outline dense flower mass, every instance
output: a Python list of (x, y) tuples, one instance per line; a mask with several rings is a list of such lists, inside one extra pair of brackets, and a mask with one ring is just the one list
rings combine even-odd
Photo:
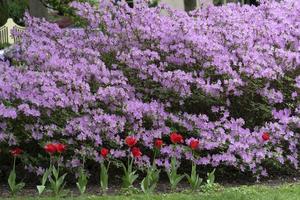
[[(82, 29), (61, 29), (56, 25), (42, 20), (31, 18), (27, 18), (27, 28), (20, 43), (14, 47), (12, 62), (0, 62), (0, 145), (6, 147), (16, 145), (34, 144), (38, 147), (48, 141), (66, 141), (68, 148), (84, 152), (97, 162), (102, 162), (97, 149), (101, 146), (109, 147), (112, 158), (121, 159), (133, 155), (138, 157), (137, 164), (149, 162), (155, 139), (160, 138), (165, 142), (156, 158), (156, 163), (164, 168), (169, 166), (171, 157), (190, 160), (192, 156), (196, 165), (228, 166), (265, 175), (264, 161), (269, 159), (284, 166), (288, 163), (298, 168), (300, 116), (299, 98), (300, 92), (300, 1), (294, 0), (262, 2), (259, 7), (230, 4), (220, 7), (210, 7), (188, 13), (171, 9), (164, 5), (149, 9), (145, 1), (138, 1), (133, 9), (123, 2), (116, 5), (107, 0), (102, 0), (96, 9), (87, 3), (72, 3), (86, 28)], [(191, 138), (202, 142), (197, 151), (191, 155), (181, 143)], [(76, 154), (63, 160), (67, 165), (75, 166)], [(44, 149), (49, 153), (57, 152), (50, 146)], [(173, 130), (177, 130), (183, 135), (174, 135)], [(261, 136), (267, 131), (272, 137)], [(140, 149), (134, 147), (138, 140)], [(146, 153), (141, 156), (141, 150)]]

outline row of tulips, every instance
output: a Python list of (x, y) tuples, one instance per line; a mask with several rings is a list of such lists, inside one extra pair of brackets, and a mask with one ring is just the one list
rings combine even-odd
[[(62, 190), (64, 185), (64, 181), (66, 174), (59, 176), (59, 166), (57, 161), (58, 161), (62, 153), (66, 152), (66, 145), (61, 143), (51, 143), (44, 146), (44, 150), (50, 155), (50, 164), (49, 168), (45, 171), (42, 178), (41, 185), (38, 185), (37, 187), (39, 194), (42, 194), (46, 187), (45, 184), (46, 186), (47, 181), (49, 181), (54, 194), (58, 195), (61, 191)], [(21, 155), (23, 152), (22, 148), (17, 147), (13, 148), (10, 152), (13, 157), (13, 169), (12, 169), (8, 178), (8, 182), (12, 195), (14, 195), (21, 190), (25, 186), (24, 182), (17, 183), (16, 176), (16, 161), (17, 157)], [(53, 164), (57, 163), (57, 167)], [(54, 155), (57, 154), (59, 155)]]
[[(115, 161), (109, 156), (110, 152), (109, 148), (102, 147), (100, 151), (103, 161), (100, 165), (100, 188), (104, 194), (108, 188), (108, 181), (109, 177), (108, 175), (110, 164), (114, 163), (123, 168), (124, 174), (122, 178), (124, 188), (133, 188), (134, 183), (138, 177), (137, 171), (133, 167), (134, 160), (140, 158), (142, 155), (142, 151), (137, 146), (138, 140), (133, 136), (129, 136), (124, 140), (130, 150), (131, 154), (126, 164)], [(47, 182), (48, 184), (49, 181), (52, 192), (57, 196), (61, 194), (64, 188), (65, 180), (67, 173), (61, 174), (59, 162), (60, 158), (67, 148), (66, 144), (58, 143), (49, 143), (44, 146), (44, 150), (50, 155), (50, 163), (48, 168), (44, 173), (41, 180), (41, 184), (37, 186), (38, 194), (40, 195), (45, 191)], [(175, 190), (180, 181), (185, 177), (186, 177), (193, 191), (194, 190), (198, 190), (201, 186), (202, 180), (197, 173), (196, 164), (192, 162), (191, 174), (179, 174), (178, 171), (179, 163), (174, 156), (171, 160), (171, 164), (170, 168), (166, 170), (172, 190)], [(152, 165), (147, 169), (145, 178), (141, 181), (141, 190), (145, 193), (152, 193), (155, 189), (159, 180), (160, 170), (156, 165), (155, 161), (155, 157), (157, 153), (164, 144), (163, 139), (156, 139), (154, 142), (155, 151)], [(8, 181), (9, 186), (13, 195), (20, 191), (25, 185), (23, 182), (19, 183), (16, 182), (16, 169), (15, 169), (17, 157), (21, 155), (23, 151), (21, 148), (17, 147), (9, 151), (14, 158), (13, 163), (13, 168), (9, 176)], [(84, 167), (85, 158), (79, 172), (78, 180), (76, 184), (81, 194), (84, 194), (86, 190), (88, 181), (88, 177)], [(178, 133), (174, 132), (170, 134), (170, 140), (175, 146), (184, 142), (183, 136)], [(196, 139), (191, 139), (188, 145), (194, 156), (194, 152), (199, 148), (200, 141)], [(214, 172), (208, 173), (207, 184), (211, 186), (214, 184)], [(263, 141), (268, 141), (270, 138), (270, 134), (266, 132), (262, 134)]]

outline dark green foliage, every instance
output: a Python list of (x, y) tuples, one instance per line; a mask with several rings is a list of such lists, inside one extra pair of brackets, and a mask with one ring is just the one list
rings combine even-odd
[[(7, 3), (6, 5), (5, 1), (0, 1), (0, 26), (1, 26), (5, 24), (8, 17), (8, 12)], [(1, 50), (1, 45), (0, 48)]]
[(16, 23), (20, 25), (24, 25), (23, 17), (25, 12), (28, 7), (28, 0), (2, 0), (0, 3), (0, 25), (6, 24), (7, 18), (13, 18), (13, 19)]
[(6, 43), (2, 44), (0, 42), (0, 50), (6, 48), (10, 46), (11, 45)]

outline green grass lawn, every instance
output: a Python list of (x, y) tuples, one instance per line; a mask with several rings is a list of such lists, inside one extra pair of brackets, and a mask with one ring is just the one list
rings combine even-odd
[[(137, 195), (123, 196), (92, 196), (94, 195), (79, 197), (69, 197), (65, 199), (86, 200), (161, 200), (159, 199), (168, 200), (300, 200), (300, 184), (286, 184), (281, 186), (261, 186), (263, 185), (250, 186), (234, 187), (223, 189), (217, 192), (203, 193), (195, 193), (189, 192), (166, 194), (144, 195), (141, 194)], [(33, 197), (32, 198), (26, 197), (18, 197), (9, 199), (15, 200), (19, 199), (34, 200), (36, 199), (51, 200), (56, 198), (46, 197), (41, 198)]]

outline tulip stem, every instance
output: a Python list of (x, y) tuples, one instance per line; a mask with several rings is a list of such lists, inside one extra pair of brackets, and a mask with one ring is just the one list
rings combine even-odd
[(107, 171), (109, 169), (110, 165), (110, 163), (112, 162), (108, 161), (107, 167)]
[(59, 166), (60, 159), (60, 155), (62, 154), (59, 154), (57, 162), (57, 168), (58, 166), (57, 171), (59, 176), (60, 164)]
[(83, 155), (83, 168), (84, 170), (85, 162), (85, 155)]
[(153, 167), (155, 164), (155, 160), (157, 152), (158, 151), (154, 150), (153, 163), (152, 162)]
[(16, 160), (16, 156), (14, 156), (13, 167), (13, 171), (15, 171)]

